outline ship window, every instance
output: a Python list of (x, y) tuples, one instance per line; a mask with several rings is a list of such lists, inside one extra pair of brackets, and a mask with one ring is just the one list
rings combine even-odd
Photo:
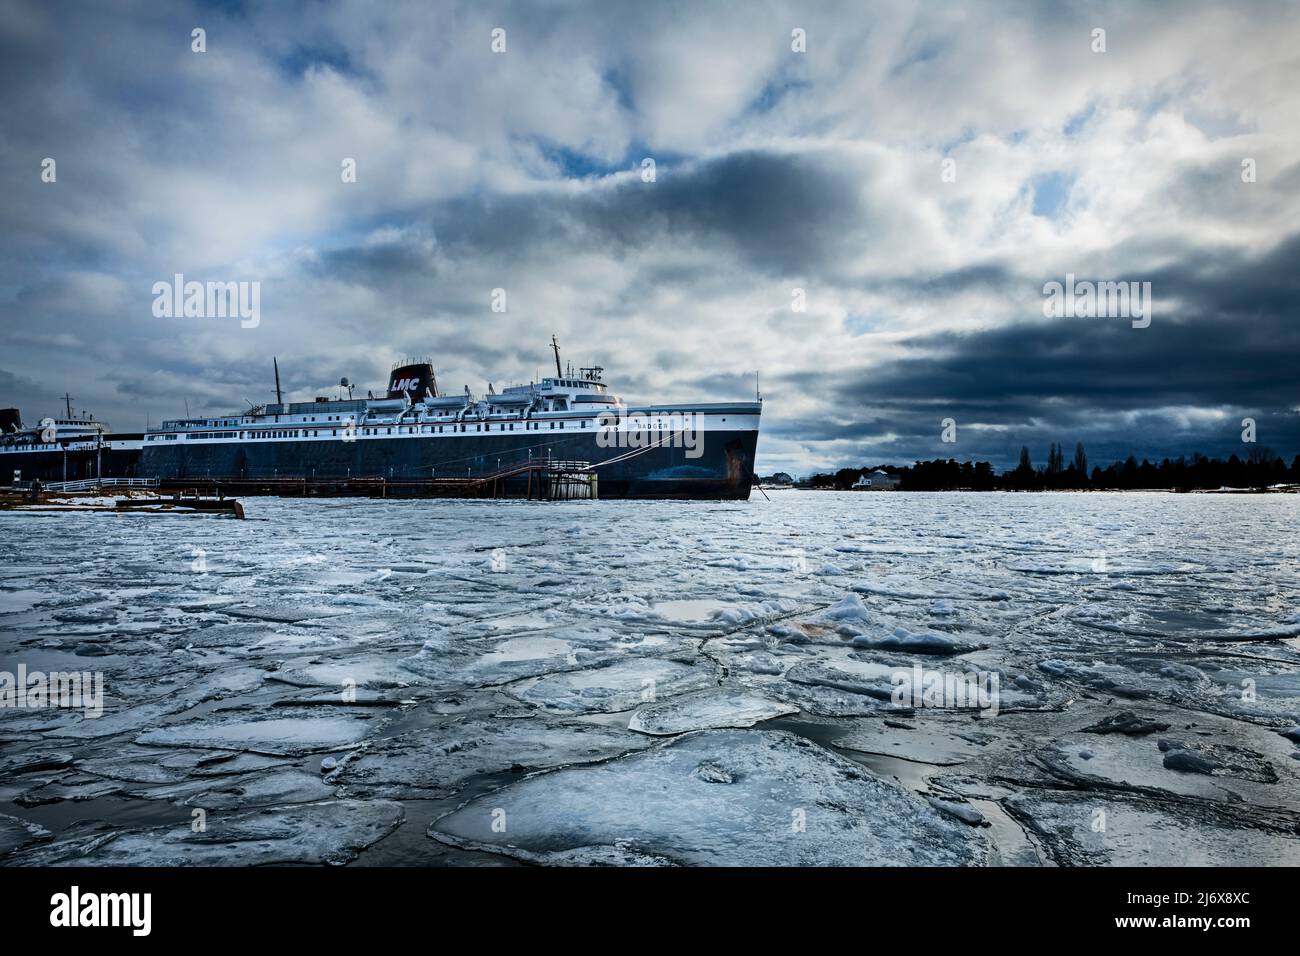
[(387, 434), (392, 434), (392, 429), (390, 426), (387, 430)]
[(559, 423), (559, 426), (562, 430), (565, 426), (565, 423), (563, 421)]

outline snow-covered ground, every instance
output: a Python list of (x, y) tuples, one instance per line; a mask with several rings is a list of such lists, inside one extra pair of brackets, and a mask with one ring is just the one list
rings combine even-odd
[[(247, 499), (245, 522), (86, 513), (0, 514), (0, 673), (102, 672), (103, 715), (49, 707), (0, 708), (0, 862), (8, 864), (514, 863), (983, 865), (988, 864), (1300, 864), (1300, 496), (867, 494), (783, 491), (745, 503), (587, 502), (570, 503)], [(955, 700), (956, 686), (993, 693)]]

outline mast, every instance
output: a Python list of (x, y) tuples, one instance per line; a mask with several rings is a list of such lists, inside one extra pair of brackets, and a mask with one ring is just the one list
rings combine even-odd
[(277, 404), (283, 404), (282, 399), (282, 395), (279, 375), (278, 370), (278, 360), (273, 355), (273, 364), (275, 372), (275, 384), (277, 399)]
[(69, 420), (73, 418), (71, 407), (72, 398), (66, 391), (65, 394), (66, 416)]
[(555, 355), (557, 378), (562, 378), (563, 374), (560, 363), (558, 343), (554, 334), (552, 337), (552, 345)]

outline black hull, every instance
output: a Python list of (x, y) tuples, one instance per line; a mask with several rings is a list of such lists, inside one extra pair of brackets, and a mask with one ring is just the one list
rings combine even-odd
[[(650, 449), (618, 462), (599, 464), (634, 449), (601, 448), (593, 432), (535, 440), (531, 446), (516, 435), (477, 435), (344, 440), (252, 441), (203, 444), (199, 442), (147, 442), (140, 465), (140, 475), (168, 482), (237, 482), (248, 491), (255, 490), (244, 482), (265, 481), (271, 484), (293, 481), (316, 484), (383, 479), (418, 495), (418, 482), (434, 479), (475, 479), (548, 455), (555, 460), (582, 461), (594, 464), (599, 498), (748, 499), (751, 489), (757, 432), (751, 431), (710, 431), (701, 435), (699, 458), (687, 458), (687, 449), (667, 446)], [(502, 493), (523, 497), (530, 478), (520, 475), (500, 481)]]
[(41, 452), (6, 452), (0, 448), (0, 484), (8, 484), (12, 479), (15, 471), (20, 471), (20, 481), (26, 482), (38, 479), (44, 483), (102, 478), (135, 478), (144, 476), (140, 471), (141, 450), (137, 449), (123, 450), (102, 450), (97, 458), (95, 450), (75, 450), (65, 454), (57, 451)]

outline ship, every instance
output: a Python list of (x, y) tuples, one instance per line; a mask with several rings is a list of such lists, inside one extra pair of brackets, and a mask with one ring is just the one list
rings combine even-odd
[(71, 396), (65, 395), (66, 413), (64, 417), (45, 417), (32, 427), (24, 425), (19, 408), (0, 409), (0, 484), (12, 480), (14, 485), (39, 481), (45, 484), (110, 479), (128, 479), (138, 477), (144, 437), (142, 433), (113, 433), (109, 425), (84, 412), (78, 417), (73, 413)]
[(252, 489), (261, 481), (270, 489), (295, 481), (313, 487), (374, 481), (392, 483), (393, 493), (419, 494), (422, 487), (458, 479), (468, 484), (490, 480), (506, 494), (524, 492), (533, 479), (530, 463), (553, 462), (557, 469), (592, 477), (592, 497), (745, 500), (750, 495), (762, 400), (699, 404), (625, 404), (604, 379), (602, 367), (562, 367), (559, 345), (552, 336), (556, 376), (496, 390), (489, 382), (486, 394), (440, 391), (430, 359), (395, 362), (383, 397), (353, 398), (353, 386), (344, 377), (336, 394), (304, 402), (285, 402), (280, 388), (278, 360), (273, 360), (277, 401), (226, 415), (168, 420), (145, 432), (139, 473), (167, 485), (188, 482)]

